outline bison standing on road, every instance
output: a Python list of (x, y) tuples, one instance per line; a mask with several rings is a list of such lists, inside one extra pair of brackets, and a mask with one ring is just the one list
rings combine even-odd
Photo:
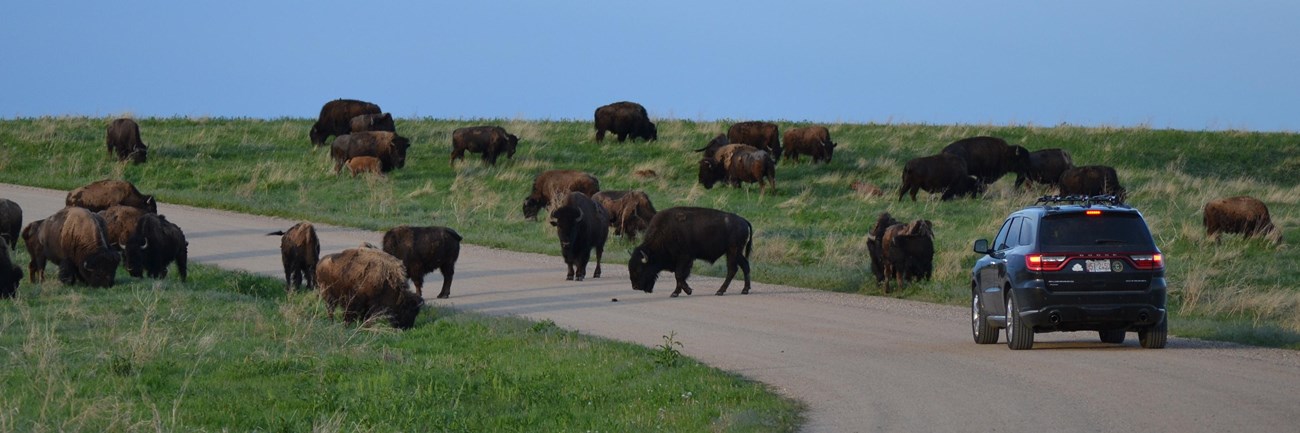
[(646, 110), (642, 105), (632, 102), (622, 101), (599, 107), (594, 114), (594, 124), (596, 131), (596, 142), (602, 142), (607, 131), (615, 133), (619, 142), (624, 142), (629, 135), (634, 139), (639, 138), (648, 141), (657, 140), (657, 129), (655, 124), (650, 121)]
[(1112, 195), (1121, 201), (1125, 200), (1126, 190), (1119, 182), (1116, 170), (1113, 167), (1098, 165), (1071, 168), (1062, 174), (1060, 182), (1059, 195), (1084, 195), (1088, 196), (1101, 195)]
[(157, 203), (153, 195), (144, 195), (130, 182), (119, 180), (111, 180), (105, 179), (75, 189), (68, 193), (65, 200), (65, 205), (85, 208), (93, 212), (101, 211), (115, 205), (121, 205), (135, 207), (149, 213), (157, 213)]
[(1018, 176), (1015, 185), (1018, 188), (1027, 180), (1032, 182), (1055, 186), (1060, 184), (1060, 180), (1064, 172), (1074, 167), (1071, 156), (1068, 151), (1062, 149), (1054, 148), (1034, 151), (1029, 154), (1029, 167), (1024, 174)]
[(106, 135), (106, 146), (109, 153), (116, 155), (119, 161), (125, 161), (129, 160), (137, 164), (147, 162), (147, 146), (142, 142), (138, 125), (133, 119), (120, 118), (113, 121), (108, 125)]
[(676, 286), (671, 296), (676, 297), (683, 291), (688, 295), (692, 294), (692, 290), (687, 283), (694, 261), (698, 259), (712, 263), (725, 254), (727, 258), (727, 276), (716, 295), (724, 295), (738, 269), (744, 271), (744, 286), (741, 293), (748, 294), (751, 288), (749, 259), (753, 244), (753, 228), (749, 221), (735, 214), (707, 208), (685, 207), (674, 207), (660, 212), (652, 219), (643, 242), (632, 251), (628, 267), (632, 289), (652, 293), (659, 271), (670, 270), (675, 274)]
[(102, 218), (86, 209), (77, 207), (67, 207), (55, 213), (38, 226), (35, 240), (39, 245), (28, 264), (34, 275), (38, 269), (43, 279), (45, 265), (47, 260), (59, 266), (59, 278), (62, 283), (70, 285), (79, 282), (95, 287), (109, 287), (113, 285), (120, 257), (108, 244), (105, 224)]
[(596, 202), (603, 207), (609, 217), (609, 225), (615, 229), (614, 234), (624, 236), (628, 239), (635, 240), (637, 233), (645, 230), (650, 221), (657, 212), (647, 194), (639, 190), (630, 191), (601, 191), (591, 197)]
[(523, 202), (523, 212), (525, 219), (535, 219), (541, 209), (550, 206), (553, 200), (565, 197), (571, 191), (582, 192), (590, 197), (600, 191), (599, 182), (595, 176), (584, 172), (573, 170), (548, 170), (535, 177), (529, 196)]
[(347, 99), (338, 99), (327, 102), (321, 109), (318, 119), (312, 127), (309, 133), (312, 144), (317, 146), (324, 145), (326, 140), (330, 136), (338, 136), (351, 133), (351, 120), (357, 116), (368, 114), (379, 114), (383, 112), (378, 105), (363, 101)]
[(23, 215), (21, 207), (16, 203), (7, 199), (0, 198), (0, 236), (8, 245), (10, 249), (15, 251), (22, 225), (22, 219)]
[(334, 170), (336, 174), (348, 160), (356, 157), (367, 156), (379, 159), (381, 172), (386, 173), (395, 169), (404, 167), (410, 143), (406, 138), (387, 131), (369, 131), (339, 136), (331, 145), (331, 156), (335, 162)]
[(316, 268), (316, 280), (320, 295), (327, 305), (331, 320), (337, 307), (343, 307), (345, 321), (367, 320), (375, 316), (385, 315), (393, 328), (408, 329), (412, 327), (424, 302), (422, 298), (407, 290), (407, 274), (400, 260), (378, 249), (370, 248), (354, 248), (322, 257)]
[(1220, 233), (1241, 233), (1247, 238), (1258, 235), (1263, 236), (1274, 230), (1268, 208), (1262, 201), (1248, 196), (1238, 196), (1212, 200), (1204, 206), (1203, 215), (1203, 221), (1207, 235), (1218, 239)]
[(395, 125), (391, 113), (373, 113), (359, 115), (354, 117), (349, 120), (349, 133), (372, 131), (380, 131), (395, 132)]
[(829, 131), (825, 126), (812, 126), (800, 128), (793, 128), (786, 131), (783, 137), (784, 159), (794, 159), (797, 163), (801, 154), (811, 156), (814, 163), (819, 162), (830, 163), (837, 144), (831, 141)]
[(161, 279), (166, 277), (168, 264), (175, 262), (181, 282), (187, 281), (187, 267), (188, 243), (180, 227), (158, 214), (145, 214), (140, 216), (135, 232), (125, 245), (127, 259), (136, 269), (127, 268), (130, 275), (137, 278), (146, 275), (150, 278)]
[(774, 160), (780, 159), (782, 152), (779, 129), (777, 125), (769, 122), (753, 121), (735, 123), (729, 127), (727, 134), (728, 142), (734, 144), (747, 144), (769, 152)]
[(292, 292), (294, 288), (302, 286), (305, 280), (307, 287), (315, 287), (316, 269), (320, 253), (320, 243), (313, 225), (309, 222), (304, 221), (296, 224), (285, 231), (268, 232), (268, 236), (281, 236), (281, 255), (286, 280), (285, 293)]
[(566, 280), (584, 281), (592, 248), (596, 250), (596, 265), (592, 278), (599, 278), (601, 274), (601, 263), (609, 229), (609, 218), (604, 209), (582, 192), (570, 192), (562, 205), (551, 212), (549, 221), (551, 225), (556, 227), (564, 260), (567, 266)]
[(417, 295), (422, 296), (422, 288), (425, 275), (436, 270), (440, 271), (443, 279), (442, 286), (437, 298), (443, 299), (448, 298), (460, 250), (460, 243), (463, 239), (457, 232), (449, 228), (436, 226), (418, 227), (403, 225), (388, 230), (383, 236), (382, 245), (383, 251), (397, 258), (403, 262), (408, 277), (414, 282)]
[(11, 249), (7, 239), (0, 241), (0, 299), (9, 298), (14, 297), (24, 275), (21, 268), (12, 262), (10, 254)]
[(940, 154), (908, 160), (903, 170), (902, 181), (898, 195), (899, 202), (908, 193), (914, 202), (919, 189), (932, 193), (942, 193), (941, 200), (947, 200), (966, 195), (974, 197), (983, 192), (984, 184), (977, 178), (968, 174), (964, 160), (958, 156), (947, 153)]
[(453, 131), (452, 138), (452, 150), (450, 162), (453, 166), (456, 160), (463, 159), (466, 151), (482, 154), (482, 159), (490, 165), (495, 165), (499, 155), (503, 154), (512, 159), (516, 151), (518, 143), (518, 137), (508, 133), (504, 128), (497, 126), (476, 126), (472, 127), (459, 128)]

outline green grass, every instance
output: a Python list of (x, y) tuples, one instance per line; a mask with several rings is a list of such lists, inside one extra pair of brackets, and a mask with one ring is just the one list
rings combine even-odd
[[(1213, 198), (1247, 193), (1266, 202), (1286, 239), (1294, 239), (1300, 192), (1293, 175), (1300, 171), (1300, 135), (1286, 133), (1212, 132), (1109, 128), (959, 125), (827, 124), (839, 146), (831, 165), (779, 163), (776, 194), (761, 194), (755, 187), (704, 189), (695, 182), (697, 149), (731, 122), (659, 121), (660, 141), (596, 144), (589, 121), (559, 121), (398, 119), (398, 131), (413, 141), (407, 168), (381, 178), (333, 175), (326, 149), (312, 149), (306, 138), (311, 119), (140, 119), (143, 137), (151, 147), (149, 164), (126, 166), (109, 158), (102, 145), (106, 118), (37, 118), (0, 121), (0, 181), (69, 189), (105, 177), (128, 179), (164, 202), (205, 206), (380, 230), (399, 224), (444, 225), (457, 229), (471, 243), (515, 250), (559, 254), (551, 226), (522, 220), (520, 207), (535, 174), (550, 168), (581, 168), (599, 177), (603, 189), (645, 189), (659, 209), (686, 205), (712, 207), (738, 213), (755, 223), (754, 279), (849, 293), (881, 294), (868, 272), (866, 234), (879, 212), (886, 211), (903, 220), (925, 218), (935, 222), (937, 255), (934, 281), (913, 285), (892, 296), (955, 304), (966, 303), (972, 240), (991, 237), (1006, 214), (1050, 190), (1014, 191), (1012, 175), (994, 184), (982, 199), (942, 203), (926, 193), (916, 202), (895, 200), (901, 166), (909, 159), (935, 153), (950, 141), (974, 135), (996, 135), (1032, 149), (1067, 148), (1078, 165), (1115, 165), (1134, 205), (1144, 212), (1167, 258), (1174, 334), (1300, 349), (1300, 254), (1285, 241), (1226, 239), (1218, 243), (1204, 237), (1199, 209)], [(451, 130), (474, 124), (499, 124), (522, 138), (518, 155), (491, 168), (472, 155), (454, 168), (448, 165)], [(851, 190), (850, 183), (861, 180), (884, 188), (885, 197), (862, 197)], [(621, 264), (634, 244), (614, 239), (605, 261)], [(720, 275), (721, 265), (696, 264), (700, 274)], [(656, 171), (660, 177), (646, 180), (632, 175), (643, 168)], [(778, 122), (783, 129), (804, 123)]]

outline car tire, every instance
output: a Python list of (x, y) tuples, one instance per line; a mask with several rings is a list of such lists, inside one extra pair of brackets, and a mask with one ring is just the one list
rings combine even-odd
[(1160, 349), (1165, 347), (1167, 342), (1167, 316), (1160, 323), (1138, 331), (1139, 342), (1141, 347), (1151, 349)]
[(978, 344), (994, 344), (998, 342), (999, 336), (999, 330), (994, 325), (990, 324), (984, 310), (981, 305), (982, 301), (979, 292), (975, 291), (972, 295), (972, 334), (974, 341)]
[(1123, 329), (1116, 329), (1114, 330), (1099, 330), (1098, 332), (1101, 343), (1122, 344), (1126, 337), (1126, 331)]
[(1018, 309), (1011, 291), (1006, 291), (1007, 303), (1006, 317), (1007, 323), (1007, 344), (1010, 349), (1015, 350), (1027, 350), (1032, 348), (1034, 339), (1034, 332), (1032, 328), (1024, 323), (1019, 314)]

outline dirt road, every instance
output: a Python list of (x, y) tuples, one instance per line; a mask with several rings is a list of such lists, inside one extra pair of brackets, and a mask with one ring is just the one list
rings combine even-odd
[[(1096, 333), (1040, 334), (1034, 350), (1012, 352), (1003, 345), (976, 346), (969, 335), (969, 311), (965, 308), (853, 295), (843, 295), (777, 285), (755, 284), (751, 295), (740, 295), (738, 284), (726, 297), (713, 296), (720, 279), (693, 276), (696, 295), (670, 299), (671, 274), (662, 275), (656, 293), (632, 292), (624, 263), (606, 263), (603, 278), (566, 282), (561, 258), (467, 246), (462, 251), (450, 299), (429, 301), (489, 314), (549, 319), (570, 330), (652, 346), (663, 342), (663, 336), (675, 331), (686, 355), (763, 382), (810, 405), (806, 432), (938, 431), (1169, 431), (1173, 432), (1296, 431), (1300, 428), (1300, 353), (1172, 338), (1166, 350), (1139, 349), (1134, 333), (1123, 346), (1098, 343)], [(190, 243), (190, 260), (282, 277), (277, 238), (264, 233), (288, 228), (294, 221), (162, 204), (158, 210), (184, 229)], [(65, 192), (0, 184), (0, 196), (20, 203), (27, 221), (46, 217), (62, 207)], [(378, 245), (381, 233), (317, 225), (325, 254), (368, 241)], [(441, 278), (435, 273), (426, 278), (428, 296), (435, 294)]]

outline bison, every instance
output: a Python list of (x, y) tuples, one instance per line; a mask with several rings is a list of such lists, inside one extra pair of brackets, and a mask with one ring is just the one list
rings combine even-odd
[(1263, 236), (1274, 230), (1268, 208), (1262, 201), (1248, 196), (1238, 196), (1212, 200), (1204, 206), (1203, 215), (1203, 221), (1207, 235), (1219, 239), (1219, 233), (1240, 233), (1249, 238), (1258, 235)]
[(11, 247), (9, 247), (7, 239), (0, 239), (0, 299), (9, 298), (14, 297), (22, 279), (24, 274), (21, 268), (12, 262), (10, 254)]
[(108, 242), (123, 258), (123, 264), (129, 274), (135, 276), (140, 275), (139, 264), (132, 261), (132, 257), (126, 254), (125, 247), (137, 230), (140, 218), (146, 213), (137, 208), (126, 206), (116, 205), (96, 213), (106, 222)]
[(316, 269), (320, 253), (320, 243), (313, 225), (309, 222), (304, 221), (296, 224), (285, 231), (268, 232), (267, 236), (281, 236), (281, 255), (286, 281), (285, 289), (287, 293), (293, 291), (295, 287), (301, 287), (305, 281), (307, 287), (315, 287)]
[(466, 151), (482, 154), (482, 159), (490, 165), (495, 165), (499, 155), (503, 154), (512, 159), (516, 151), (518, 143), (518, 137), (509, 133), (503, 128), (496, 126), (476, 126), (472, 127), (459, 128), (453, 131), (452, 138), (452, 150), (450, 162), (453, 166), (457, 159), (463, 159)]
[(541, 209), (550, 205), (553, 200), (565, 197), (569, 191), (582, 192), (590, 197), (600, 191), (598, 179), (592, 175), (584, 172), (573, 170), (548, 170), (535, 177), (529, 196), (525, 198), (523, 205), (523, 212), (525, 219), (535, 219)]
[(388, 230), (383, 236), (382, 245), (383, 251), (401, 260), (410, 279), (414, 281), (417, 294), (422, 297), (422, 288), (425, 275), (436, 270), (440, 271), (443, 278), (442, 286), (437, 298), (443, 299), (448, 298), (460, 250), (460, 242), (464, 239), (457, 232), (449, 228), (436, 226), (418, 227), (403, 225)]
[(731, 144), (723, 147), (717, 154), (715, 159), (705, 158), (699, 162), (699, 182), (709, 189), (719, 181), (724, 181), (736, 187), (742, 182), (759, 183), (760, 191), (764, 191), (769, 187), (775, 191), (775, 161), (767, 151), (761, 150), (748, 145)]
[(642, 105), (632, 102), (623, 101), (610, 104), (597, 108), (594, 114), (594, 124), (596, 131), (596, 142), (602, 142), (607, 131), (615, 133), (619, 142), (624, 142), (629, 135), (634, 139), (640, 138), (646, 141), (652, 141), (657, 140), (657, 127), (649, 118), (646, 110)]
[(359, 173), (373, 173), (382, 176), (383, 174), (381, 161), (378, 158), (370, 156), (358, 156), (347, 160), (346, 165), (352, 177), (356, 177)]
[(395, 132), (395, 125), (391, 113), (372, 113), (359, 115), (354, 117), (349, 120), (349, 133), (372, 131), (380, 131)]
[[(45, 220), (34, 220), (23, 228), (21, 235), (24, 241), (29, 257), (33, 257), (44, 256), (44, 249), (39, 239), (40, 229)], [(44, 261), (41, 262), (39, 269), (36, 265), (35, 261), (29, 261), (29, 266), (30, 280), (33, 284), (44, 280), (45, 274), (44, 265)]]
[(1028, 150), (1018, 145), (1010, 145), (1001, 138), (985, 136), (978, 136), (959, 140), (950, 144), (942, 149), (941, 153), (951, 154), (960, 157), (965, 161), (968, 174), (977, 177), (985, 184), (991, 184), (1009, 172), (1013, 172), (1022, 177), (1030, 165)]
[(4, 240), (12, 251), (16, 251), (16, 247), (22, 226), (22, 221), (23, 215), (21, 207), (16, 203), (7, 199), (0, 198), (0, 239)]
[(868, 254), (870, 261), (872, 273), (878, 285), (883, 283), (885, 279), (884, 267), (885, 261), (884, 251), (881, 244), (881, 241), (887, 228), (900, 223), (887, 212), (882, 212), (878, 217), (876, 224), (869, 232), (867, 239)]
[(154, 196), (142, 194), (133, 184), (127, 181), (106, 179), (91, 183), (73, 190), (66, 195), (65, 206), (75, 206), (85, 208), (93, 212), (102, 211), (114, 205), (121, 205), (135, 207), (149, 213), (157, 213), (157, 203)]
[(811, 126), (807, 127), (788, 129), (783, 136), (784, 158), (798, 162), (800, 154), (810, 155), (814, 163), (819, 162), (830, 163), (837, 144), (831, 141), (829, 131), (825, 126)]
[(659, 272), (670, 269), (676, 277), (676, 288), (670, 297), (676, 297), (681, 293), (692, 294), (692, 290), (687, 283), (694, 261), (698, 259), (712, 263), (725, 254), (727, 258), (727, 276), (716, 295), (724, 295), (738, 268), (744, 272), (744, 286), (741, 293), (748, 294), (751, 288), (749, 259), (753, 244), (753, 228), (749, 221), (735, 214), (708, 208), (684, 207), (674, 207), (657, 213), (651, 221), (643, 242), (632, 251), (628, 267), (632, 289), (652, 293)]
[[(900, 289), (905, 281), (926, 280), (932, 277), (934, 248), (932, 223), (927, 220), (917, 220), (907, 224), (895, 223), (885, 227), (877, 239), (880, 257), (883, 259), (882, 272), (885, 293), (891, 292), (890, 279), (895, 280)], [(889, 218), (887, 214), (883, 214), (877, 225), (878, 230), (884, 219)]]
[(1054, 186), (1059, 185), (1062, 174), (1066, 171), (1074, 167), (1070, 153), (1064, 149), (1053, 148), (1034, 151), (1029, 154), (1029, 166), (1025, 173), (1018, 176), (1015, 185), (1018, 189), (1026, 181)]
[(603, 252), (608, 235), (608, 216), (603, 208), (583, 193), (574, 191), (568, 193), (563, 204), (550, 213), (549, 223), (556, 227), (564, 260), (567, 266), (566, 280), (584, 281), (592, 248), (596, 250), (596, 265), (592, 278), (599, 278), (601, 274), (601, 264)]
[(161, 215), (155, 214), (145, 214), (140, 216), (136, 230), (125, 246), (127, 262), (132, 264), (135, 269), (127, 268), (130, 275), (137, 278), (146, 275), (150, 278), (161, 279), (166, 277), (168, 264), (175, 262), (181, 282), (187, 281), (187, 261), (188, 243), (181, 228)]
[(316, 281), (320, 296), (327, 304), (330, 318), (334, 318), (334, 311), (341, 306), (344, 311), (344, 320), (350, 323), (359, 320), (367, 320), (377, 316), (386, 316), (391, 326), (400, 329), (408, 329), (412, 327), (424, 301), (421, 297), (407, 290), (407, 274), (400, 260), (378, 249), (362, 247), (349, 249), (322, 257), (316, 268)]
[(715, 158), (717, 152), (726, 145), (731, 144), (726, 134), (719, 134), (710, 140), (706, 146), (702, 148), (693, 150), (696, 152), (702, 152), (704, 158)]
[(357, 116), (368, 114), (379, 114), (383, 112), (378, 105), (363, 101), (347, 99), (338, 99), (328, 102), (322, 107), (318, 119), (312, 127), (309, 133), (312, 144), (317, 146), (324, 145), (326, 140), (330, 136), (338, 136), (351, 133), (351, 120)]
[(376, 157), (380, 162), (380, 170), (385, 173), (400, 168), (404, 167), (410, 143), (406, 138), (387, 131), (369, 131), (340, 135), (331, 145), (331, 156), (335, 162), (334, 170), (336, 174), (348, 160), (357, 157), (363, 156)]
[(1059, 195), (1084, 195), (1088, 196), (1099, 195), (1112, 195), (1122, 202), (1125, 198), (1126, 190), (1119, 182), (1116, 170), (1111, 166), (1094, 165), (1071, 168), (1063, 173), (1060, 180)]
[(899, 202), (908, 193), (914, 202), (919, 189), (932, 193), (942, 193), (941, 200), (947, 200), (966, 195), (975, 197), (983, 192), (985, 187), (984, 183), (974, 176), (968, 174), (964, 160), (958, 156), (947, 153), (912, 159), (907, 162), (902, 172), (902, 183), (899, 190), (898, 197)]
[(119, 161), (130, 161), (137, 164), (147, 162), (147, 147), (141, 140), (138, 124), (134, 120), (125, 118), (120, 118), (112, 121), (107, 127), (106, 136), (106, 146), (109, 153), (115, 155)]
[(51, 216), (38, 225), (34, 241), (39, 244), (29, 263), (29, 268), (33, 273), (33, 281), (37, 270), (41, 270), (40, 275), (44, 276), (43, 270), (47, 260), (59, 266), (59, 279), (63, 284), (85, 283), (93, 287), (112, 287), (121, 258), (108, 244), (105, 224), (102, 218), (86, 209), (77, 207), (66, 207)]
[(614, 234), (623, 236), (634, 241), (638, 232), (644, 231), (650, 221), (657, 212), (647, 194), (639, 190), (630, 191), (600, 191), (590, 198), (603, 207), (609, 217), (609, 225), (614, 228)]
[(782, 151), (778, 125), (769, 122), (750, 121), (733, 124), (729, 128), (727, 134), (728, 142), (734, 144), (747, 144), (771, 153), (774, 161), (781, 157)]

